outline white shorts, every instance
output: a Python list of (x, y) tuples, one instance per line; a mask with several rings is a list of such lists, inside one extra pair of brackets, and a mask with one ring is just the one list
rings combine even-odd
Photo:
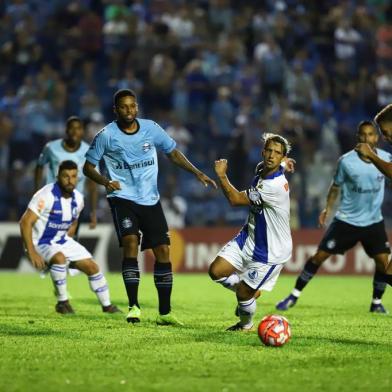
[(275, 285), (278, 277), (284, 265), (285, 264), (273, 264), (257, 262), (245, 256), (235, 240), (232, 240), (225, 245), (217, 255), (228, 261), (234, 268), (240, 272), (240, 279), (253, 289), (258, 289), (266, 291), (271, 291)]
[(67, 265), (71, 262), (75, 262), (81, 260), (92, 259), (92, 255), (88, 252), (86, 248), (72, 238), (68, 238), (64, 244), (47, 244), (37, 245), (36, 248), (37, 252), (42, 256), (47, 264), (56, 253), (61, 253), (65, 256)]

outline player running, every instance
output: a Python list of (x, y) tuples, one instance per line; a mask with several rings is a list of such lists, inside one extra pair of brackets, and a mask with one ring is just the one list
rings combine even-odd
[(281, 136), (274, 134), (265, 134), (262, 154), (264, 161), (262, 165), (258, 165), (251, 189), (243, 191), (237, 190), (230, 182), (227, 176), (227, 162), (224, 158), (215, 162), (215, 170), (224, 194), (232, 206), (250, 206), (248, 220), (238, 235), (224, 246), (210, 266), (209, 275), (214, 281), (235, 292), (237, 297), (238, 305), (236, 313), (239, 317), (239, 322), (227, 329), (233, 331), (241, 330), (246, 332), (253, 329), (253, 316), (256, 310), (256, 299), (259, 290), (271, 291), (275, 284), (283, 266), (291, 257), (292, 251), (292, 241), (289, 222), (290, 218), (290, 210), (289, 187), (281, 163), (291, 149), (289, 142)]
[(68, 160), (60, 164), (56, 182), (47, 185), (35, 193), (20, 221), (20, 228), (27, 255), (33, 266), (39, 270), (43, 270), (48, 266), (55, 289), (58, 301), (55, 308), (58, 313), (66, 314), (75, 313), (69, 302), (67, 291), (67, 281), (66, 266), (70, 264), (75, 268), (85, 273), (88, 277), (91, 290), (94, 291), (102, 307), (103, 312), (110, 313), (121, 312), (117, 307), (111, 304), (107, 282), (98, 265), (93, 261), (92, 256), (84, 247), (72, 238), (76, 229), (78, 217), (84, 206), (83, 195), (75, 189), (78, 176), (77, 164), (73, 161)]
[[(276, 305), (277, 310), (286, 310), (295, 305), (302, 291), (317, 272), (322, 263), (334, 254), (342, 254), (354, 247), (357, 242), (361, 242), (362, 246), (369, 257), (373, 258), (376, 264), (376, 269), (373, 280), (373, 295), (369, 312), (388, 313), (381, 301), (386, 287), (384, 271), (389, 259), (390, 249), (381, 210), (384, 194), (385, 178), (374, 166), (370, 164), (370, 160), (359, 156), (357, 152), (351, 150), (339, 159), (336, 173), (327, 195), (326, 208), (320, 213), (319, 222), (321, 226), (325, 225), (333, 210), (340, 192), (341, 198), (334, 218), (321, 241), (317, 252), (308, 259), (299, 277), (291, 294)], [(377, 156), (390, 161), (392, 158), (390, 154), (376, 147), (379, 138), (376, 125), (370, 121), (362, 121), (358, 126), (357, 139), (361, 142), (368, 143)]]

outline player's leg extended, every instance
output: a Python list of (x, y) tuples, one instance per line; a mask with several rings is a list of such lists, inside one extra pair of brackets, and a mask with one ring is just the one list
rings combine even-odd
[(388, 277), (385, 273), (388, 266), (390, 254), (388, 253), (381, 253), (373, 256), (376, 266), (375, 272), (373, 278), (373, 290), (372, 301), (370, 307), (370, 312), (379, 313), (388, 313), (388, 312), (382, 303), (382, 297), (386, 289), (387, 281)]
[(67, 289), (67, 280), (66, 259), (64, 255), (60, 251), (50, 258), (50, 275), (55, 288), (56, 297), (58, 301), (55, 308), (58, 313), (67, 314), (74, 313), (73, 309), (69, 303)]
[(100, 272), (99, 266), (91, 259), (75, 261), (74, 260), (73, 264), (75, 268), (85, 273), (88, 277), (90, 288), (96, 295), (98, 300), (102, 307), (103, 312), (112, 313), (116, 313), (121, 312), (116, 306), (111, 304), (110, 295), (108, 285), (105, 277), (102, 272)]
[(281, 301), (276, 304), (276, 308), (279, 310), (286, 310), (295, 305), (302, 291), (314, 276), (317, 272), (322, 263), (332, 255), (324, 250), (319, 249), (316, 254), (309, 258), (305, 264), (303, 269), (297, 279), (295, 286), (290, 295), (285, 298)]
[(236, 269), (233, 265), (224, 258), (218, 255), (210, 265), (209, 270), (209, 275), (213, 281), (220, 284), (224, 287), (232, 291), (236, 292), (236, 288), (240, 281), (239, 275), (240, 271)]
[(166, 243), (155, 247), (152, 249), (156, 259), (154, 266), (154, 282), (158, 293), (159, 305), (159, 314), (156, 321), (158, 325), (183, 325), (183, 323), (176, 318), (171, 312), (171, 297), (173, 282), (172, 266), (170, 259), (169, 247)]

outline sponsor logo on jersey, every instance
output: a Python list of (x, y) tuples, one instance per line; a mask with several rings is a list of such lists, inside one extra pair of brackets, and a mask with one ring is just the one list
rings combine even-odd
[(131, 164), (123, 161), (122, 162), (120, 161), (116, 162), (114, 169), (125, 169), (132, 170), (145, 167), (152, 166), (156, 163), (155, 162), (154, 158), (153, 158), (139, 162)]
[(58, 230), (68, 230), (69, 226), (70, 228), (70, 223), (58, 223), (60, 224), (53, 222), (49, 221), (48, 223), (48, 227)]

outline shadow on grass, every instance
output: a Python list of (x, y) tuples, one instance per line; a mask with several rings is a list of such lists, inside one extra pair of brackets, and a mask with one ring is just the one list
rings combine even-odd
[(78, 335), (75, 333), (64, 332), (63, 330), (56, 330), (45, 328), (41, 326), (39, 327), (31, 325), (21, 326), (17, 326), (15, 325), (11, 326), (7, 324), (0, 324), (0, 336), (58, 336), (70, 338), (74, 339), (74, 338), (78, 339)]
[(331, 337), (311, 336), (306, 336), (302, 337), (297, 337), (296, 340), (299, 345), (304, 346), (304, 345), (309, 346), (319, 345), (321, 342), (335, 344), (353, 346), (367, 346), (369, 347), (374, 346), (391, 347), (392, 349), (392, 344), (386, 344), (385, 342), (367, 341), (357, 339), (335, 338)]

